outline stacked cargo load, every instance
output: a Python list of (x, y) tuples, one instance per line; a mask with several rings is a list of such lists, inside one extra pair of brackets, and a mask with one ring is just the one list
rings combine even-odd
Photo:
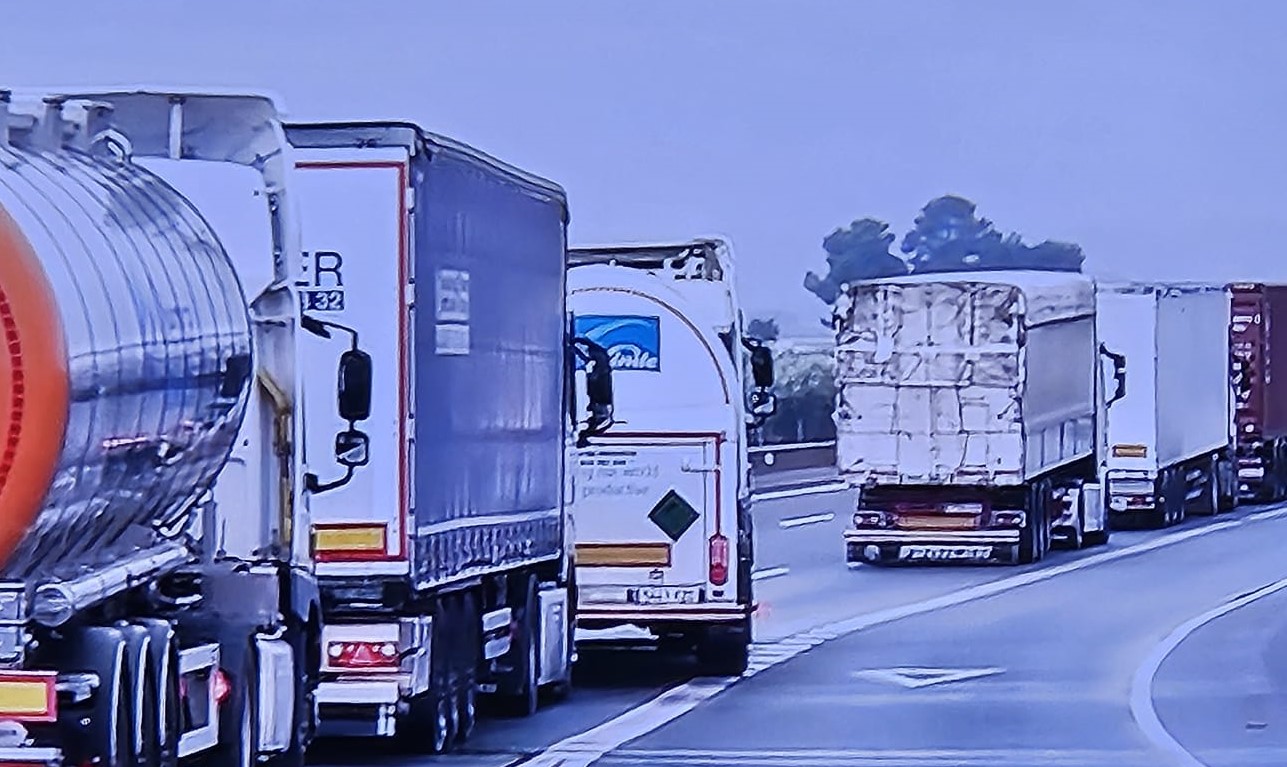
[(1077, 543), (1106, 539), (1097, 469), (1103, 408), (1093, 282), (1080, 274), (1044, 272), (975, 272), (967, 274), (940, 274), (880, 280), (852, 287), (837, 307), (837, 460), (840, 473), (861, 492), (854, 528), (846, 533), (850, 561), (910, 561), (926, 559), (1028, 561), (1042, 557), (1056, 533)]

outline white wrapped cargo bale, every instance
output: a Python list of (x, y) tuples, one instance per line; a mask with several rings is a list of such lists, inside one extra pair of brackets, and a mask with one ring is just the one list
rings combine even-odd
[(837, 306), (837, 460), (840, 471), (856, 484), (911, 484), (1017, 485), (1050, 469), (1092, 454), (1097, 354), (1094, 323), (1095, 295), (1092, 281), (1078, 273), (976, 272), (967, 274), (937, 274), (876, 281), (853, 287)]

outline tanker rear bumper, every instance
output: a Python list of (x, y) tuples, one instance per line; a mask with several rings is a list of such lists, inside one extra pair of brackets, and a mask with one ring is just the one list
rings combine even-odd
[(32, 765), (32, 767), (61, 767), (65, 761), (61, 749), (52, 747), (18, 746), (16, 747), (0, 747), (0, 764), (11, 765)]
[(870, 530), (851, 528), (843, 533), (846, 549), (846, 561), (851, 565), (860, 563), (969, 562), (977, 563), (990, 562), (1016, 563), (1021, 534), (1018, 529), (962, 531), (956, 530)]
[(629, 604), (592, 604), (580, 603), (577, 608), (576, 622), (578, 627), (592, 630), (624, 625), (635, 625), (642, 628), (696, 624), (733, 624), (746, 621), (754, 611), (756, 605), (743, 603), (729, 604), (664, 605), (645, 606)]

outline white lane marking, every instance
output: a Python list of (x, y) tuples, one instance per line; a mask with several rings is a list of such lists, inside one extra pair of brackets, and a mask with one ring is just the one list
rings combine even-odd
[(519, 763), (526, 767), (586, 767), (625, 743), (647, 734), (663, 724), (685, 714), (700, 703), (712, 697), (734, 683), (734, 677), (695, 680), (669, 689), (657, 697), (619, 716), (585, 732), (560, 741), (529, 761)]
[(1277, 518), (1287, 516), (1287, 507), (1283, 508), (1276, 508), (1247, 515), (1247, 519), (1258, 521)]
[(1167, 730), (1160, 720), (1153, 703), (1153, 686), (1155, 677), (1166, 658), (1192, 633), (1203, 626), (1227, 614), (1267, 596), (1287, 588), (1287, 579), (1282, 579), (1224, 604), (1192, 619), (1179, 626), (1152, 650), (1138, 669), (1133, 679), (1130, 700), (1132, 714), (1138, 726), (1155, 747), (1171, 755), (1176, 765), (1187, 767), (1203, 767), (1203, 763), (1186, 750)]
[(790, 572), (790, 568), (785, 566), (780, 566), (776, 567), (772, 567), (752, 572), (751, 577), (751, 581), (758, 581), (786, 575)]
[(779, 527), (783, 529), (790, 529), (807, 525), (821, 523), (830, 522), (835, 518), (835, 514), (831, 512), (828, 512), (792, 518), (786, 518), (779, 521)]
[(991, 767), (1049, 765), (1083, 766), (1088, 764), (1151, 765), (1152, 754), (1145, 750), (1074, 749), (1060, 750), (1038, 749), (887, 749), (802, 749), (725, 750), (671, 749), (624, 749), (613, 753), (613, 763), (687, 765), (761, 765), (776, 767), (891, 767), (950, 766), (955, 767)]
[(998, 675), (1004, 673), (1004, 669), (994, 667), (971, 669), (948, 669), (899, 667), (884, 669), (870, 669), (854, 672), (853, 677), (898, 685), (908, 689), (919, 689), (930, 686)]
[[(592, 729), (556, 742), (522, 765), (526, 767), (586, 767), (608, 753), (673, 721), (738, 681), (737, 677), (697, 679), (671, 688), (660, 695)], [(860, 630), (982, 599), (1066, 574), (1247, 524), (1250, 518), (1239, 518), (1168, 534), (1120, 549), (1114, 549), (1068, 562), (969, 587), (941, 596), (906, 605), (881, 610), (822, 625), (786, 638), (783, 642), (795, 640), (806, 634), (829, 633), (839, 638)], [(813, 645), (792, 647), (792, 654), (772, 658), (748, 669), (742, 678), (749, 678), (812, 649)]]
[(849, 489), (848, 484), (843, 482), (833, 482), (829, 483), (774, 491), (752, 494), (752, 501), (767, 501), (821, 494), (834, 493)]

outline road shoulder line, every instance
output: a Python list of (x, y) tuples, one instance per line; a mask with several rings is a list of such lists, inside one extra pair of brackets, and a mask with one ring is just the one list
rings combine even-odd
[(1145, 737), (1158, 749), (1170, 755), (1177, 765), (1185, 767), (1205, 767), (1203, 763), (1179, 743), (1163, 725), (1154, 705), (1153, 690), (1156, 676), (1168, 656), (1195, 631), (1224, 616), (1287, 587), (1287, 579), (1282, 579), (1239, 597), (1235, 598), (1180, 625), (1152, 649), (1138, 669), (1132, 681), (1130, 700), (1132, 716)]

